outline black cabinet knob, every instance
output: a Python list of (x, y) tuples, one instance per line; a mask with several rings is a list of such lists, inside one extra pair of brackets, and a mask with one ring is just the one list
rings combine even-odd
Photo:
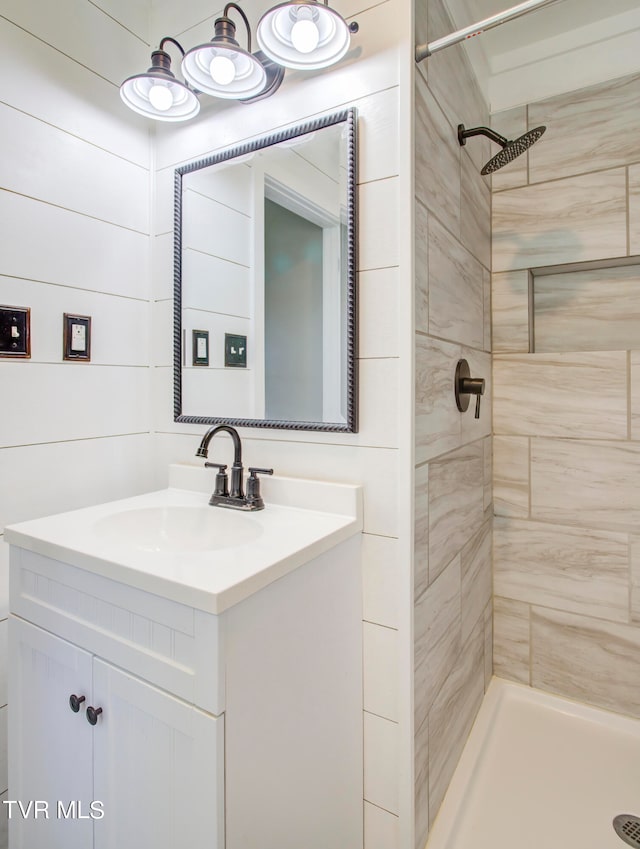
[(88, 722), (93, 726), (97, 725), (99, 715), (102, 714), (103, 710), (102, 708), (95, 708), (89, 705), (86, 710), (86, 717)]
[(79, 713), (81, 705), (86, 700), (86, 696), (80, 696), (73, 694), (69, 696), (69, 703), (71, 710), (75, 713)]

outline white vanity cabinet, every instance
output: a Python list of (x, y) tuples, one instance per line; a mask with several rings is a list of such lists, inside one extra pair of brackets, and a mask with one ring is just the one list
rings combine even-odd
[[(25, 819), (15, 805), (10, 824), (10, 849), (302, 849), (362, 849), (362, 708), (359, 538), (356, 534), (217, 614), (109, 578), (13, 544), (11, 549), (10, 634), (9, 800), (48, 802), (48, 819), (33, 808)], [(71, 695), (84, 699), (75, 713), (68, 703)], [(95, 726), (88, 722), (89, 707), (99, 710)]]

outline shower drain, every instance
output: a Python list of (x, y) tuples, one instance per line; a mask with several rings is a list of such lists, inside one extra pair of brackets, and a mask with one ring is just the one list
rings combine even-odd
[(619, 814), (613, 820), (613, 827), (616, 833), (624, 842), (633, 847), (640, 848), (640, 817), (627, 814)]

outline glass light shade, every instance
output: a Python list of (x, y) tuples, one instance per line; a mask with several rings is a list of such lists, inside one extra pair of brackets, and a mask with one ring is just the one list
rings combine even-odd
[[(348, 50), (350, 42), (350, 30), (343, 17), (330, 8), (314, 0), (298, 0), (298, 2), (283, 3), (274, 7), (260, 18), (257, 30), (257, 39), (261, 49), (271, 60), (285, 67), (302, 70), (316, 69), (329, 66), (340, 60)], [(315, 36), (310, 25), (317, 29), (317, 42), (314, 48), (308, 49)]]
[[(217, 42), (215, 38), (212, 42), (193, 48), (186, 53), (182, 65), (182, 73), (194, 88), (211, 96), (229, 99), (238, 99), (249, 98), (262, 92), (267, 82), (266, 72), (262, 64), (254, 56), (233, 43)], [(232, 63), (235, 74), (228, 82), (223, 81), (231, 77), (230, 73), (225, 75), (224, 71), (229, 70)]]
[(195, 93), (184, 84), (176, 79), (170, 69), (171, 60), (168, 54), (162, 49), (152, 52), (152, 65), (146, 73), (133, 76), (124, 81), (120, 87), (120, 94), (123, 101), (128, 107), (139, 114), (158, 120), (173, 122), (187, 120), (197, 115), (200, 109), (200, 104)]

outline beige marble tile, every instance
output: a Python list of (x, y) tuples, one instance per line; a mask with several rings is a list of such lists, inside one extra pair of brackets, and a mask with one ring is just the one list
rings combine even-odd
[(494, 511), (496, 515), (526, 518), (529, 514), (529, 439), (522, 437), (509, 437), (495, 436), (493, 440), (493, 489)]
[[(491, 116), (491, 127), (496, 131), (510, 140), (514, 140), (527, 131), (527, 106), (519, 106), (514, 108), (496, 113)], [(525, 185), (528, 181), (528, 151), (501, 169), (492, 174), (492, 191), (496, 192)], [(498, 152), (499, 146), (491, 147), (492, 154)]]
[(492, 493), (493, 489), (493, 450), (492, 437), (486, 437), (483, 442), (484, 477), (483, 507), (485, 512), (492, 507), (493, 497)]
[(438, 221), (435, 217), (431, 216), (429, 222), (429, 333), (435, 336), (482, 349), (484, 340), (483, 311), (483, 271), (479, 262)]
[(431, 583), (472, 537), (481, 526), (484, 515), (483, 503), (484, 483), (484, 462), (482, 441), (478, 441), (464, 446), (449, 454), (431, 461), (429, 469), (429, 577)]
[(459, 234), (460, 222), (460, 151), (456, 135), (431, 93), (422, 77), (417, 75), (415, 96), (415, 178), (416, 194), (419, 200), (435, 213), (451, 232)]
[(545, 134), (529, 151), (529, 171), (531, 183), (550, 180), (591, 171), (602, 170), (626, 164), (638, 158), (638, 139), (640, 135), (640, 74), (614, 80), (551, 98), (529, 105), (529, 128), (545, 124), (548, 128)]
[(492, 353), (529, 353), (529, 275), (527, 270), (492, 274), (492, 295), (491, 299), (492, 317)]
[(414, 789), (415, 797), (415, 849), (424, 849), (430, 827), (429, 814), (429, 729), (428, 720), (426, 719), (419, 728), (417, 728), (414, 737), (414, 779), (415, 785)]
[(399, 628), (399, 590), (400, 584), (399, 567), (399, 541), (394, 538), (374, 535), (364, 533), (362, 539), (363, 620), (392, 628)]
[(461, 241), (470, 253), (488, 270), (491, 266), (491, 191), (485, 180), (481, 175), (475, 163), (464, 151), (461, 157), (461, 198), (460, 227)]
[(461, 577), (460, 558), (456, 557), (423, 595), (414, 607), (414, 727), (418, 728), (424, 722), (431, 707), (456, 662), (461, 646)]
[(633, 256), (640, 254), (640, 165), (633, 165), (628, 168), (629, 188), (629, 254)]
[(534, 278), (535, 352), (608, 350), (619, 350), (637, 347), (640, 336), (640, 265), (549, 275)]
[(484, 612), (491, 599), (492, 591), (492, 519), (489, 519), (461, 551), (460, 559), (461, 579), (461, 636), (463, 643), (467, 640), (478, 621), (482, 620), (484, 626)]
[(530, 683), (529, 663), (530, 639), (530, 606), (525, 603), (505, 598), (495, 595), (493, 605), (493, 664), (494, 674), (500, 677), (526, 684)]
[(428, 334), (429, 328), (429, 233), (428, 228), (429, 214), (425, 206), (416, 199), (415, 204), (415, 329)]
[(455, 448), (460, 444), (461, 432), (461, 418), (456, 406), (453, 388), (456, 365), (461, 355), (460, 346), (416, 334), (415, 389), (415, 463), (422, 463), (433, 457)]
[(484, 612), (484, 685), (486, 691), (493, 675), (493, 603), (491, 599), (487, 605)]
[(417, 602), (426, 590), (429, 584), (428, 565), (429, 515), (429, 503), (428, 482), (429, 468), (427, 463), (415, 469), (414, 478), (415, 502), (414, 513), (415, 517), (414, 536), (414, 600)]
[(625, 623), (629, 617), (629, 571), (627, 534), (617, 533), (506, 518), (496, 516), (494, 526), (494, 590), (497, 595), (533, 604)]
[(493, 392), (494, 401), (493, 420), (495, 433), (504, 434), (603, 439), (627, 439), (627, 351), (601, 351), (592, 353), (522, 354), (495, 355), (493, 366), (494, 383)]
[(630, 373), (631, 377), (630, 384), (631, 426), (631, 438), (640, 442), (640, 350), (630, 351)]
[(630, 611), (631, 622), (640, 623), (640, 535), (632, 535), (629, 540), (630, 550), (630, 592), (631, 596)]
[(492, 348), (491, 343), (491, 338), (492, 334), (491, 327), (492, 310), (491, 301), (491, 274), (487, 269), (483, 269), (483, 347), (486, 352), (491, 352)]
[(496, 193), (493, 197), (493, 272), (623, 256), (627, 255), (626, 222), (626, 172), (621, 168)]
[[(488, 108), (471, 67), (465, 48), (460, 44), (434, 54), (427, 60), (430, 89), (438, 101), (449, 121), (457, 145), (457, 125), (462, 122), (467, 128), (488, 124), (489, 118)], [(453, 24), (444, 0), (428, 0), (428, 28), (430, 41), (449, 34), (458, 28)], [(487, 138), (481, 136), (468, 140), (465, 148), (479, 170), (489, 157), (490, 144)]]
[(624, 531), (634, 531), (640, 523), (640, 500), (638, 488), (640, 477), (640, 444), (620, 442), (534, 439), (532, 443), (531, 462), (531, 518), (557, 523)]
[(634, 626), (616, 624), (563, 612), (533, 607), (531, 626), (532, 654), (532, 686), (560, 694), (597, 706), (633, 716), (640, 716), (640, 629)]
[(437, 697), (429, 714), (429, 795), (430, 821), (434, 820), (455, 769), (484, 694), (484, 622), (479, 620), (474, 630), (463, 647), (457, 663)]

